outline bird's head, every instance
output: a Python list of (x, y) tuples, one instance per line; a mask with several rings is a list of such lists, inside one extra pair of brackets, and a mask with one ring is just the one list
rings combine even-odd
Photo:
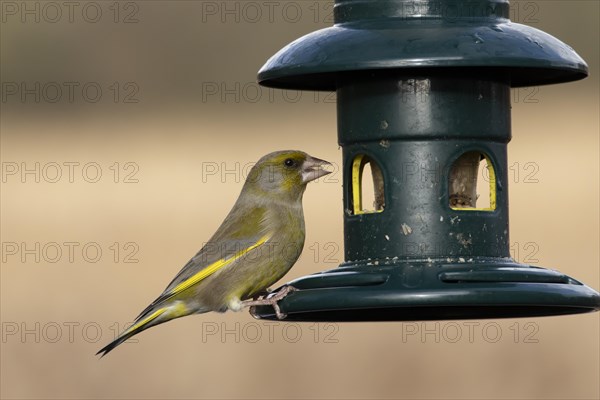
[(266, 194), (279, 197), (296, 199), (301, 198), (307, 183), (332, 172), (324, 168), (331, 166), (329, 162), (313, 157), (301, 151), (289, 150), (284, 150), (271, 153), (264, 156), (255, 164), (248, 175), (245, 185), (245, 189), (262, 194)]

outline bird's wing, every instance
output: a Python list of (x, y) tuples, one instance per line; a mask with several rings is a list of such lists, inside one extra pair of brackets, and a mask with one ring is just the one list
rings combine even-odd
[(234, 262), (256, 248), (262, 245), (269, 239), (269, 235), (265, 235), (249, 240), (238, 240), (228, 243), (228, 249), (223, 250), (217, 249), (218, 254), (216, 261), (213, 254), (207, 255), (202, 251), (192, 258), (166, 289), (165, 294), (173, 296), (193, 286), (209, 276)]
[(261, 246), (269, 240), (271, 236), (264, 227), (265, 210), (259, 206), (248, 210), (241, 207), (234, 207), (210, 241), (203, 245), (200, 251), (188, 261), (167, 287), (163, 293), (142, 312), (140, 316), (155, 308), (155, 306), (175, 296), (197, 284), (216, 272), (233, 264), (237, 260), (246, 255), (251, 251)]

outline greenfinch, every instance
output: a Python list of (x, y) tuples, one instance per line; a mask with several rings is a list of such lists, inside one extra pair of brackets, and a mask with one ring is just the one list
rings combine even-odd
[(114, 340), (97, 353), (103, 356), (131, 337), (149, 328), (176, 318), (213, 311), (222, 312), (229, 310), (238, 311), (247, 306), (271, 304), (279, 316), (283, 317), (276, 303), (292, 288), (279, 291), (276, 296), (262, 297), (266, 289), (285, 275), (295, 263), (300, 255), (305, 241), (305, 228), (302, 204), (302, 197), (308, 183), (331, 172), (326, 169), (331, 163), (310, 156), (304, 152), (290, 150), (271, 153), (261, 158), (249, 172), (241, 192), (235, 204), (215, 234), (181, 270), (158, 298), (142, 311), (133, 324)]

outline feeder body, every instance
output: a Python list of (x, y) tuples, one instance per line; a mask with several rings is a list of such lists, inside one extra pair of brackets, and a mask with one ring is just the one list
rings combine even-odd
[[(507, 168), (506, 145), (510, 138), (510, 88), (506, 81), (468, 77), (399, 75), (394, 77), (347, 78), (340, 83), (337, 91), (338, 107), (338, 140), (343, 149), (345, 257), (346, 261), (397, 259), (451, 258), (480, 256), (497, 257), (509, 257)], [(456, 211), (449, 206), (449, 169), (460, 156), (469, 152), (481, 153), (489, 157), (496, 173), (495, 197), (496, 206), (494, 211)], [(352, 174), (352, 163), (359, 155), (365, 155), (382, 170), (385, 204), (383, 212), (354, 214)]]

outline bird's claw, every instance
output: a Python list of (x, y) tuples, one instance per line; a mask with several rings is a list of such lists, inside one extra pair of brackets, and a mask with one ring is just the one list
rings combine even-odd
[(283, 313), (279, 307), (278, 302), (292, 292), (297, 291), (297, 289), (292, 286), (286, 285), (280, 290), (274, 293), (270, 292), (266, 297), (262, 296), (255, 300), (247, 300), (243, 302), (243, 306), (248, 306), (250, 307), (249, 311), (252, 316), (257, 319), (260, 319), (260, 317), (256, 312), (256, 306), (264, 305), (268, 305), (272, 306), (275, 312), (278, 319), (282, 320), (286, 318), (287, 314)]

